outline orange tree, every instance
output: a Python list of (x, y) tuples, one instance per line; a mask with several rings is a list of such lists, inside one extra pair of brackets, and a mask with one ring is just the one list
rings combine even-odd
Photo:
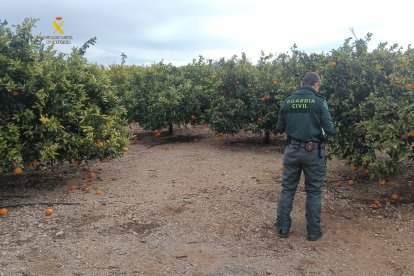
[(226, 61), (223, 57), (217, 64), (219, 75), (218, 95), (212, 102), (210, 113), (210, 125), (212, 129), (219, 133), (235, 134), (247, 127), (249, 123), (258, 119), (251, 117), (249, 113), (252, 100), (256, 97), (256, 92), (255, 88), (258, 82), (258, 73), (257, 69), (247, 58), (243, 53), (241, 60), (236, 56)]
[(265, 134), (265, 141), (269, 141), (269, 133), (275, 131), (281, 100), (297, 88), (302, 76), (309, 70), (316, 70), (324, 60), (324, 55), (313, 54), (309, 55), (303, 52), (297, 50), (295, 46), (291, 50), (291, 54), (281, 54), (277, 56), (262, 54), (257, 65), (253, 65), (244, 54), (239, 60), (236, 56), (226, 62), (223, 58), (219, 63), (220, 75), (219, 96), (213, 102), (211, 112), (211, 126), (216, 131), (230, 134), (234, 134), (242, 130), (249, 130), (256, 133)]
[(299, 86), (302, 78), (307, 71), (319, 71), (325, 59), (325, 54), (308, 54), (297, 49), (295, 44), (291, 49), (291, 53), (285, 53), (277, 55), (271, 61), (269, 56), (265, 57), (270, 61), (265, 61), (263, 54), (257, 66), (260, 72), (260, 86), (261, 94), (269, 95), (270, 100), (265, 101), (265, 105), (261, 106), (261, 112), (265, 114), (264, 116), (263, 124), (259, 126), (262, 130), (267, 133), (275, 131), (280, 105), (284, 98), (295, 91)]
[(97, 65), (90, 65), (82, 55), (88, 46), (85, 44), (82, 48), (76, 49), (67, 57), (62, 54), (56, 54), (52, 47), (45, 49), (40, 36), (31, 34), (36, 21), (27, 19), (20, 25), (16, 26), (14, 30), (4, 21), (0, 26), (0, 172), (5, 172), (13, 168), (34, 168), (40, 165), (52, 165), (66, 161), (100, 159), (119, 156), (128, 141), (127, 137), (123, 130), (125, 109), (120, 104), (103, 69)]
[(184, 95), (181, 106), (182, 120), (183, 123), (199, 124), (205, 123), (209, 123), (211, 114), (208, 111), (210, 110), (213, 99), (217, 97), (218, 75), (217, 69), (212, 60), (207, 60), (201, 56), (197, 60), (195, 59), (188, 65), (181, 67), (181, 72), (184, 84), (180, 88)]
[(193, 63), (186, 66), (178, 67), (161, 62), (144, 67), (135, 68), (132, 74), (130, 91), (126, 95), (126, 104), (129, 114), (129, 119), (138, 122), (144, 129), (151, 130), (157, 130), (168, 127), (171, 135), (173, 131), (173, 124), (177, 124), (200, 123), (208, 120), (208, 116), (206, 110), (209, 109), (212, 96), (216, 90), (215, 88), (217, 75), (211, 61), (207, 61), (200, 57), (199, 60), (194, 60)]
[(139, 67), (133, 73), (131, 79), (131, 90), (126, 93), (126, 103), (128, 110), (130, 120), (138, 122), (144, 129), (151, 130), (158, 130), (169, 126), (169, 132), (172, 133), (173, 124), (180, 122), (180, 117), (179, 113), (181, 100), (183, 96), (177, 88), (181, 82), (179, 69), (171, 64), (165, 64), (162, 61), (147, 67)]
[(370, 174), (371, 178), (383, 179), (388, 175), (397, 173), (408, 158), (413, 157), (413, 153), (409, 146), (411, 132), (414, 128), (413, 102), (414, 76), (414, 50), (409, 48), (405, 51), (395, 45), (389, 47), (384, 42), (372, 51), (368, 51), (368, 43), (372, 34), (368, 34), (364, 39), (358, 39), (353, 42), (348, 38), (340, 49), (330, 52), (321, 73), (323, 78), (323, 89), (327, 96), (331, 111), (336, 127), (336, 133), (331, 139), (331, 151), (337, 156), (346, 160), (354, 168), (365, 174)]

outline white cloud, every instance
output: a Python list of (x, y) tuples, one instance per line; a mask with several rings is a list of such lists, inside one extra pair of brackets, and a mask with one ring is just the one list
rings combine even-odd
[(40, 18), (39, 31), (46, 33), (51, 31), (51, 22), (55, 16), (59, 15), (65, 18), (65, 29), (74, 36), (74, 45), (82, 45), (85, 41), (94, 36), (98, 38), (97, 45), (88, 49), (88, 56), (92, 61), (107, 64), (120, 61), (120, 53), (125, 52), (128, 56), (127, 61), (139, 64), (162, 60), (182, 64), (190, 62), (200, 54), (208, 58), (216, 59), (238, 55), (243, 51), (254, 61), (259, 57), (261, 49), (268, 53), (286, 52), (296, 43), (299, 49), (314, 51), (328, 51), (341, 45), (346, 38), (353, 36), (349, 28), (353, 28), (358, 37), (363, 37), (369, 32), (373, 33), (373, 39), (370, 46), (375, 47), (380, 42), (399, 43), (402, 47), (414, 42), (414, 32), (411, 27), (411, 5), (409, 1), (397, 0), (390, 2), (367, 0), (330, 1), (326, 0), (305, 1), (243, 0), (123, 0), (102, 2), (97, 0), (84, 1), (78, 0), (46, 1), (15, 0), (2, 7), (2, 16), (14, 24), (20, 23), (24, 17)]

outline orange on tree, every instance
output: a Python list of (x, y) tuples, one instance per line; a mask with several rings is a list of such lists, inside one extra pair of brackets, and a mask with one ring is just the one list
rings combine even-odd
[(330, 64), (331, 67), (336, 67), (337, 63), (334, 61), (333, 60)]
[(270, 100), (270, 96), (266, 95), (262, 96), (261, 99), (262, 101), (266, 101)]
[(406, 87), (406, 88), (410, 89), (414, 89), (414, 83), (409, 83), (411, 84), (407, 84)]

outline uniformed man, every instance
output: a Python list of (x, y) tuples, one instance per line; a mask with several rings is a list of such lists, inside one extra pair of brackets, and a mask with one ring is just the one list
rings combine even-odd
[(326, 171), (325, 145), (324, 140), (325, 136), (334, 133), (334, 127), (328, 107), (325, 98), (318, 94), (320, 88), (321, 82), (319, 75), (314, 72), (309, 72), (305, 74), (301, 83), (301, 87), (292, 94), (284, 99), (281, 105), (277, 126), (277, 131), (280, 133), (286, 132), (288, 139), (288, 144), (285, 149), (283, 159), (282, 188), (277, 209), (276, 228), (280, 237), (284, 238), (288, 237), (291, 226), (291, 219), (290, 215), (295, 194), (300, 178), (302, 170), (305, 176), (306, 204), (307, 240), (314, 241), (322, 237), (322, 232), (320, 223), (321, 211), (321, 191)]

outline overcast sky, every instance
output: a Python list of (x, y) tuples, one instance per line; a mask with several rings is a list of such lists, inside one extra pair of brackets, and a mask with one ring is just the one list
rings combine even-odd
[[(11, 24), (20, 24), (26, 16), (39, 19), (35, 32), (44, 35), (52, 35), (55, 29), (51, 26), (56, 17), (62, 17), (64, 34), (73, 36), (72, 46), (79, 46), (92, 37), (97, 36), (97, 44), (88, 49), (87, 56), (90, 61), (106, 65), (120, 63), (122, 51), (128, 56), (126, 64), (148, 64), (162, 60), (178, 65), (187, 64), (200, 55), (212, 59), (227, 58), (245, 52), (252, 61), (256, 62), (262, 50), (268, 53), (276, 53), (287, 52), (294, 43), (301, 50), (313, 52), (327, 52), (342, 45), (345, 39), (352, 36), (351, 27), (359, 38), (370, 32), (374, 34), (370, 46), (374, 48), (380, 42), (397, 43), (405, 48), (414, 42), (414, 31), (412, 19), (413, 5), (407, 0), (380, 1), (364, 0), (348, 0), (344, 1), (324, 0), (298, 0), (294, 1), (262, 0), (119, 0), (1, 0), (0, 21), (5, 19)], [(57, 44), (56, 49), (67, 53), (70, 48)]]

